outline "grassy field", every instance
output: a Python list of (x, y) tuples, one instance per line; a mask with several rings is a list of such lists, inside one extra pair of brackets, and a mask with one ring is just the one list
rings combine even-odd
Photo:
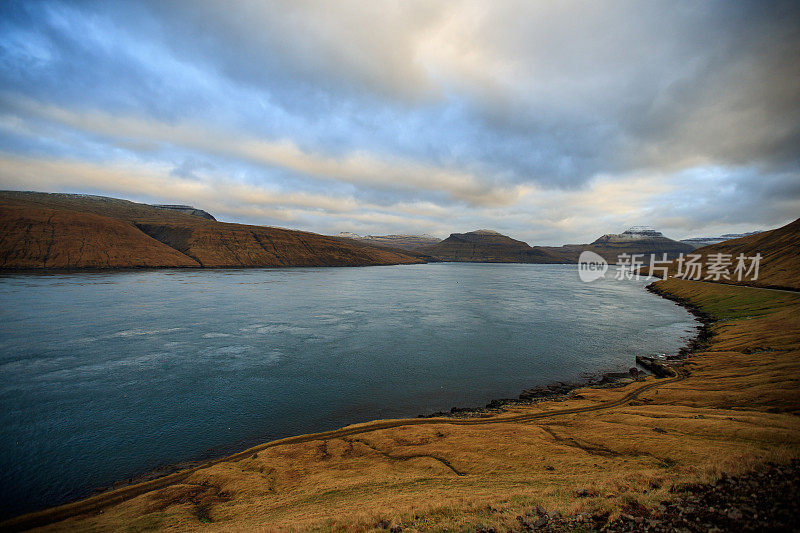
[[(382, 520), (402, 525), (404, 530), (469, 530), (480, 524), (504, 530), (517, 525), (516, 517), (537, 505), (563, 513), (619, 511), (636, 506), (650, 506), (671, 497), (670, 489), (686, 482), (709, 481), (725, 473), (740, 473), (766, 461), (784, 462), (800, 454), (800, 295), (670, 279), (658, 282), (658, 287), (714, 316), (711, 342), (681, 367), (684, 379), (669, 381), (613, 408), (568, 414), (555, 414), (562, 410), (611, 403), (656, 379), (615, 389), (579, 389), (567, 402), (547, 402), (513, 408), (486, 423), (467, 425), (437, 419), (382, 429), (366, 423), (353, 431), (258, 447), (179, 477), (172, 484), (48, 526), (50, 530), (142, 531), (147, 530), (371, 530)], [(545, 412), (553, 416), (525, 421), (508, 421), (508, 417)]]

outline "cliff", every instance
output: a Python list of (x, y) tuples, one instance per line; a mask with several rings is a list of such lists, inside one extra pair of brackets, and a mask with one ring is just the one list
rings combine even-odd
[(38, 207), (25, 207), (0, 205), (0, 268), (113, 268), (136, 267), (183, 267), (200, 266), (195, 260), (143, 233), (129, 223), (99, 215)]
[(262, 267), (285, 266), (350, 266), (419, 263), (423, 260), (397, 250), (382, 249), (306, 232), (270, 227), (218, 222), (183, 210), (170, 209), (98, 196), (6, 191), (0, 193), (0, 269), (168, 267)]

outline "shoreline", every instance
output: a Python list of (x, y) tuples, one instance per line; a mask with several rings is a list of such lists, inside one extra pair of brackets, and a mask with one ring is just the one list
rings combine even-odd
[[(543, 402), (559, 403), (583, 398), (573, 392), (582, 388), (605, 389), (621, 388), (633, 383), (645, 381), (651, 375), (660, 381), (665, 379), (637, 368), (638, 362), (628, 372), (598, 371), (592, 375), (575, 382), (553, 382), (523, 390), (517, 398), (504, 398), (492, 399), (483, 407), (453, 407), (448, 411), (417, 415), (393, 420), (401, 421), (432, 420), (469, 420), (493, 418), (517, 407), (531, 406)], [(191, 459), (157, 466), (142, 473), (107, 485), (95, 488), (81, 496), (55, 505), (38, 509), (4, 519), (0, 523), (65, 507), (75, 506), (86, 500), (101, 498), (118, 491), (123, 491), (142, 484), (162, 481), (177, 475), (187, 475), (197, 470), (223, 462), (254, 449), (259, 449), (271, 444), (306, 436), (330, 433), (346, 428), (372, 424), (380, 420), (371, 419), (333, 430), (286, 436), (266, 442), (260, 442), (240, 450), (216, 455), (210, 450), (197, 455), (198, 459)], [(704, 346), (710, 338), (710, 326), (714, 321), (710, 316), (688, 302), (655, 289), (653, 282), (643, 287), (647, 291), (672, 301), (686, 309), (699, 324), (695, 327), (697, 332), (674, 354), (668, 354), (663, 358), (666, 363), (682, 361)], [(196, 270), (180, 268), (171, 270)], [(371, 266), (389, 266), (385, 265), (366, 265)]]
[[(443, 411), (430, 414), (419, 414), (416, 418), (461, 418), (490, 417), (507, 411), (511, 408), (532, 405), (543, 401), (562, 402), (575, 398), (574, 391), (583, 388), (614, 388), (623, 387), (634, 382), (641, 381), (654, 374), (634, 367), (627, 372), (597, 372), (593, 375), (579, 381), (566, 383), (558, 381), (524, 390), (518, 398), (503, 398), (493, 399), (483, 407), (453, 407), (449, 412)], [(676, 354), (666, 354), (663, 360), (667, 363), (682, 362), (696, 352), (701, 350), (708, 345), (712, 337), (711, 326), (716, 322), (714, 318), (686, 300), (659, 289), (654, 281), (644, 287), (645, 290), (670, 301), (687, 310), (698, 324), (695, 335), (686, 341)], [(655, 376), (658, 380), (663, 378)], [(635, 375), (634, 370), (638, 371)]]

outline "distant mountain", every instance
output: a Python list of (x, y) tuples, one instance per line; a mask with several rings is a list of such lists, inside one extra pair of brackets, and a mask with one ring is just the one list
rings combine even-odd
[(577, 262), (581, 252), (587, 250), (595, 252), (611, 263), (616, 263), (621, 254), (642, 254), (648, 261), (651, 253), (660, 259), (666, 254), (668, 259), (676, 258), (682, 253), (691, 252), (694, 248), (687, 244), (667, 238), (660, 232), (648, 227), (636, 226), (618, 234), (605, 234), (589, 244), (572, 244), (559, 247), (545, 247), (548, 251), (562, 258), (563, 262)]
[[(739, 254), (750, 257), (760, 254), (759, 272), (757, 280), (751, 281), (745, 276), (743, 282), (738, 282), (735, 276), (728, 280), (720, 279), (719, 282), (736, 284), (742, 283), (754, 286), (800, 290), (800, 218), (793, 222), (777, 229), (756, 233), (751, 235), (714, 244), (697, 249), (692, 252), (701, 256), (699, 263), (707, 266), (710, 256), (717, 254), (730, 254), (732, 262), (731, 273)], [(669, 270), (669, 276), (675, 276), (678, 272), (678, 265), (674, 261)], [(707, 270), (703, 269), (702, 277), (707, 276)]]
[(150, 204), (154, 207), (161, 209), (165, 209), (179, 212), (207, 219), (216, 221), (216, 218), (208, 212), (186, 205), (153, 204)]
[(683, 239), (680, 241), (696, 248), (720, 243), (729, 240), (755, 235), (762, 232), (758, 231), (753, 232), (736, 234), (724, 234), (718, 237), (702, 237)]
[(454, 233), (442, 241), (424, 248), (423, 251), (443, 261), (473, 262), (524, 263), (554, 263), (563, 262), (560, 257), (540, 247), (531, 247), (525, 242), (516, 240), (491, 230), (478, 230), (466, 233)]
[(410, 254), (349, 242), (337, 238), (281, 228), (224, 223), (188, 211), (203, 211), (193, 208), (159, 207), (100, 196), (7, 191), (0, 191), (0, 269), (78, 268), (187, 267), (349, 266), (409, 263), (419, 263), (424, 261)]
[(455, 233), (437, 244), (423, 248), (423, 251), (443, 261), (543, 263), (576, 263), (583, 250), (589, 250), (599, 254), (609, 262), (616, 263), (620, 254), (641, 254), (648, 258), (650, 254), (656, 254), (659, 259), (665, 252), (668, 258), (675, 258), (681, 253), (687, 253), (693, 250), (691, 246), (668, 238), (653, 228), (635, 227), (618, 234), (606, 234), (589, 244), (572, 244), (559, 247), (543, 246), (533, 246), (491, 230), (479, 230), (463, 234)]
[(429, 235), (395, 235), (375, 236), (371, 235), (361, 236), (357, 234), (348, 232), (341, 232), (337, 236), (363, 242), (368, 244), (412, 251), (419, 251), (428, 246), (438, 243), (442, 240)]
[(608, 260), (615, 260), (621, 254), (643, 254), (647, 256), (654, 253), (660, 258), (665, 252), (668, 258), (676, 257), (681, 253), (686, 253), (692, 250), (691, 246), (665, 237), (662, 233), (647, 227), (633, 227), (619, 234), (606, 234), (594, 241), (589, 248)]

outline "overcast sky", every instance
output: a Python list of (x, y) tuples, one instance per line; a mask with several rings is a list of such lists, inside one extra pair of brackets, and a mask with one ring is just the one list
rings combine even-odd
[(534, 244), (580, 243), (634, 225), (652, 225), (674, 239), (777, 227), (800, 216), (800, 2), (663, 1), (615, 2), (502, 1), (470, 2), (403, 1), (169, 2), (13, 2), (0, 2), (0, 188), (99, 194), (152, 203), (187, 203), (209, 211), (222, 220), (289, 227), (330, 234), (345, 230), (363, 234), (428, 233), (440, 236), (487, 227)]

